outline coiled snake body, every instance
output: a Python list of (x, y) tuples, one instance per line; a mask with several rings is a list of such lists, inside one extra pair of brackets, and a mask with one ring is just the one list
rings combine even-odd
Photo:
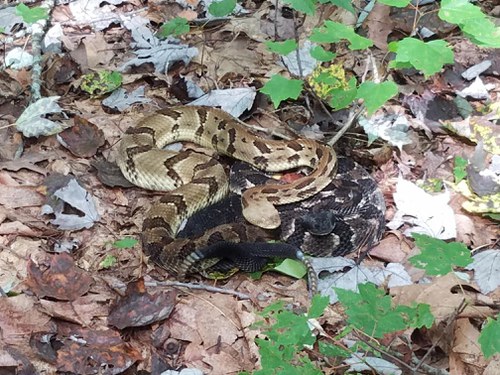
[[(278, 228), (281, 223), (280, 215), (275, 206), (288, 206), (315, 196), (335, 181), (338, 164), (337, 156), (331, 147), (312, 140), (300, 138), (288, 141), (264, 140), (254, 133), (238, 120), (221, 110), (207, 107), (184, 106), (165, 109), (140, 121), (137, 126), (128, 129), (120, 143), (117, 163), (125, 177), (134, 184), (147, 189), (168, 191), (159, 201), (153, 204), (144, 221), (142, 235), (143, 249), (155, 262), (173, 274), (182, 277), (189, 273), (202, 271), (218, 263), (223, 263), (222, 258), (230, 259), (229, 263), (245, 270), (259, 269), (267, 256), (295, 254), (295, 246), (277, 245), (272, 249), (265, 244), (270, 237), (268, 230)], [(166, 145), (178, 141), (190, 141), (245, 162), (261, 170), (272, 172), (282, 171), (300, 167), (311, 167), (313, 172), (288, 184), (273, 183), (252, 187), (243, 192), (241, 199), (242, 213), (247, 222), (227, 223), (206, 231), (195, 238), (175, 238), (182, 222), (203, 208), (220, 201), (228, 194), (229, 186), (224, 168), (213, 158), (193, 152), (177, 153), (161, 149)], [(331, 255), (334, 249), (308, 249), (311, 255)], [(290, 222), (287, 217), (284, 223), (285, 231), (290, 229)], [(238, 247), (230, 244), (256, 242)]]

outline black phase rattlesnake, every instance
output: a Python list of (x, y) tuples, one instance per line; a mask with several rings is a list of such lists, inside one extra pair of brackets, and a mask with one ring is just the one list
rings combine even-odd
[[(143, 223), (142, 240), (144, 251), (151, 259), (174, 275), (182, 277), (189, 273), (205, 271), (215, 266), (234, 266), (246, 270), (254, 270), (262, 266), (268, 256), (303, 256), (298, 249), (314, 256), (341, 255), (372, 244), (380, 238), (383, 228), (385, 207), (382, 195), (369, 175), (358, 165), (347, 159), (338, 160), (332, 148), (319, 142), (303, 138), (285, 141), (263, 139), (238, 120), (219, 109), (204, 107), (185, 106), (165, 109), (140, 121), (137, 126), (130, 128), (121, 140), (117, 162), (124, 176), (132, 183), (147, 189), (166, 191), (165, 195), (153, 204)], [(312, 169), (309, 174), (287, 183), (274, 182), (249, 188), (243, 192), (240, 203), (233, 203), (245, 219), (234, 222), (228, 221), (192, 238), (181, 238), (177, 236), (182, 222), (197, 212), (224, 199), (228, 195), (229, 186), (224, 169), (215, 159), (195, 152), (175, 153), (161, 149), (166, 145), (178, 141), (191, 141), (252, 165), (261, 170), (276, 172), (303, 167)], [(269, 244), (268, 239), (277, 238), (287, 242), (282, 244)], [(219, 215), (230, 219), (229, 211)]]

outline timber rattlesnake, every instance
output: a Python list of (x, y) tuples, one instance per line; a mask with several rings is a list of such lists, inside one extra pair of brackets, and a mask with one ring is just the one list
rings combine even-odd
[[(340, 164), (332, 148), (316, 141), (300, 138), (289, 141), (263, 140), (238, 120), (219, 109), (205, 107), (183, 106), (165, 109), (140, 121), (137, 126), (129, 129), (121, 141), (117, 162), (125, 177), (134, 184), (147, 189), (169, 191), (157, 202), (153, 204), (143, 224), (142, 240), (144, 251), (158, 264), (179, 277), (195, 272), (201, 272), (215, 265), (225, 267), (235, 266), (248, 271), (259, 269), (270, 256), (301, 256), (297, 251), (298, 244), (312, 256), (340, 255), (377, 242), (383, 229), (383, 199), (374, 182), (364, 170), (353, 162), (341, 158)], [(242, 214), (248, 222), (224, 223), (193, 238), (176, 238), (182, 221), (202, 209), (222, 200), (228, 193), (229, 188), (224, 169), (215, 159), (193, 152), (176, 153), (160, 149), (166, 145), (177, 141), (191, 141), (221, 153), (246, 162), (259, 169), (271, 172), (283, 171), (303, 166), (313, 168), (310, 174), (287, 184), (274, 183), (248, 188), (241, 197)], [(282, 238), (293, 244), (268, 244), (272, 231), (281, 225)], [(318, 248), (318, 243), (310, 240), (311, 232), (313, 237), (330, 238)], [(322, 232), (329, 229), (339, 232), (329, 236)], [(280, 206), (280, 214), (274, 206)], [(341, 174), (336, 175), (338, 166)], [(324, 203), (330, 201), (328, 208)]]

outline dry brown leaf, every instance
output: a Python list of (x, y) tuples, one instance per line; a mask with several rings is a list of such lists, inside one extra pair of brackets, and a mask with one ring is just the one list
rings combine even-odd
[(21, 235), (29, 237), (35, 237), (40, 235), (41, 233), (32, 229), (29, 227), (18, 221), (8, 222), (0, 224), (0, 235), (7, 235), (11, 234), (16, 235)]
[(53, 331), (53, 326), (50, 317), (40, 312), (36, 306), (36, 298), (23, 294), (6, 298), (0, 298), (0, 329), (2, 333), (2, 339), (3, 343), (19, 348), (25, 351), (29, 346), (29, 337), (33, 332), (46, 331)]
[(86, 66), (81, 66), (83, 71), (84, 68), (92, 69), (96, 68), (100, 66), (109, 67), (111, 60), (115, 57), (115, 53), (111, 47), (106, 41), (102, 33), (97, 32), (94, 36), (89, 36), (83, 39), (83, 43), (85, 47), (86, 57)]
[(129, 327), (142, 327), (168, 318), (174, 309), (176, 302), (176, 292), (173, 290), (166, 291), (162, 290), (151, 295), (146, 289), (142, 278), (137, 281), (129, 283), (124, 297), (118, 299), (111, 307), (108, 318), (108, 324), (116, 327), (122, 329)]
[(471, 324), (469, 319), (465, 318), (456, 320), (453, 335), (453, 344), (450, 355), (450, 373), (461, 374), (473, 374), (482, 375), (487, 363), (482, 354), (481, 349), (478, 343), (478, 339), (480, 334), (479, 330)]
[(59, 137), (64, 141), (64, 146), (73, 154), (78, 157), (88, 158), (95, 155), (99, 147), (101, 147), (105, 142), (102, 131), (94, 124), (84, 118), (79, 116), (75, 116), (74, 121), (74, 126), (59, 133)]
[(229, 42), (223, 43), (218, 43), (214, 46), (204, 46), (204, 54), (200, 54), (192, 60), (206, 66), (208, 70), (207, 74), (217, 81), (222, 77), (229, 73), (238, 72), (246, 76), (250, 76), (250, 71), (252, 74), (263, 75), (269, 71), (269, 65), (274, 65), (274, 59), (271, 53), (267, 52), (263, 46), (244, 37), (237, 37)]
[(46, 255), (45, 259), (40, 260), (37, 265), (32, 259), (28, 263), (28, 278), (25, 283), (40, 299), (46, 296), (65, 301), (74, 301), (89, 291), (90, 286), (93, 281), (90, 275), (75, 266), (73, 259), (69, 254), (64, 253), (53, 255)]
[(387, 38), (389, 34), (393, 31), (394, 26), (389, 16), (390, 15), (391, 7), (387, 5), (383, 4), (377, 2), (369, 14), (365, 22), (364, 23), (368, 29), (367, 37), (372, 40), (377, 47), (385, 52), (387, 49)]
[(468, 294), (464, 295), (458, 286), (467, 287), (469, 291), (472, 287), (469, 283), (460, 280), (453, 274), (451, 273), (441, 277), (437, 277), (429, 284), (417, 284), (391, 288), (390, 292), (393, 297), (394, 302), (399, 305), (411, 305), (413, 302), (429, 304), (432, 313), (436, 319), (436, 324), (446, 320), (455, 313), (457, 309), (464, 299), (469, 303), (459, 316), (478, 317), (483, 318), (486, 316), (494, 316), (494, 310), (486, 306), (476, 306), (474, 295)]
[(370, 255), (389, 262), (393, 262), (398, 263), (403, 261), (407, 257), (411, 250), (411, 248), (401, 233), (397, 231), (393, 231), (381, 240), (379, 244), (372, 248), (369, 253)]
[(9, 209), (21, 207), (40, 206), (44, 203), (45, 199), (43, 196), (36, 191), (36, 187), (26, 186), (8, 186), (0, 182), (0, 204)]
[(94, 294), (80, 297), (74, 301), (70, 302), (55, 301), (40, 299), (41, 311), (54, 318), (78, 324), (82, 326), (90, 326), (93, 320), (93, 319), (107, 316), (109, 309), (107, 303), (102, 303)]
[(59, 371), (65, 371), (78, 374), (89, 374), (96, 373), (103, 368), (112, 368), (114, 373), (122, 373), (136, 362), (142, 359), (140, 351), (125, 341), (120, 337), (120, 333), (112, 330), (92, 330), (85, 328), (79, 328), (70, 327), (64, 332), (58, 332), (64, 345), (57, 351), (57, 366)]

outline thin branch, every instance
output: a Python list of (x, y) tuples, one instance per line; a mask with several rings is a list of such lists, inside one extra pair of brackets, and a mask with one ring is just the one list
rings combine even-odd
[(451, 323), (455, 321), (457, 316), (462, 312), (463, 312), (467, 304), (466, 300), (464, 299), (463, 299), (460, 304), (455, 310), (453, 314), (448, 318), (446, 324), (444, 328), (441, 332), (438, 338), (434, 342), (427, 352), (426, 353), (417, 364), (415, 368), (415, 372), (416, 371), (422, 366), (424, 362), (437, 345), (441, 340), (442, 339)]
[(247, 294), (241, 293), (234, 290), (227, 289), (210, 286), (204, 284), (188, 283), (179, 282), (173, 281), (148, 281), (144, 284), (150, 287), (168, 287), (187, 288), (193, 290), (204, 290), (209, 292), (233, 295), (242, 300), (249, 300), (250, 296)]
[[(41, 87), (42, 83), (41, 79), (42, 69), (42, 45), (45, 34), (49, 24), (46, 20), (40, 20), (32, 25), (32, 45), (33, 63), (32, 74), (31, 97), (31, 103), (35, 102), (41, 98)], [(45, 8), (50, 16), (52, 10), (55, 5), (55, 0), (45, 0), (41, 7)]]

